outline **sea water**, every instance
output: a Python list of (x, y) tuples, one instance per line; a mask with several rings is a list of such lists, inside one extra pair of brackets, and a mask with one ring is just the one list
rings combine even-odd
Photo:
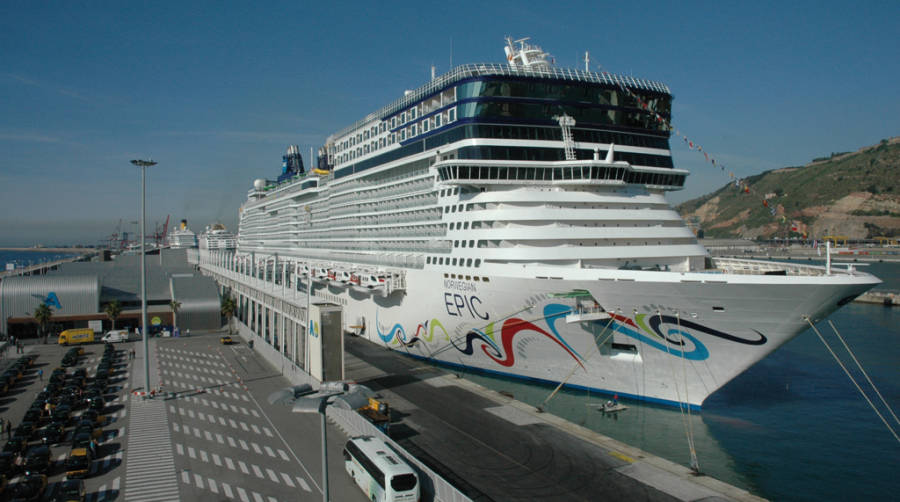
[[(701, 472), (772, 500), (900, 500), (900, 444), (867, 403), (812, 329), (808, 329), (709, 397), (700, 412), (682, 413), (680, 409), (624, 400), (629, 409), (616, 417), (605, 416), (596, 409), (610, 397), (581, 391), (563, 391), (543, 407), (547, 411), (648, 452), (686, 466), (691, 463), (687, 435), (692, 433)], [(891, 408), (900, 413), (900, 308), (853, 302), (829, 316)], [(552, 387), (469, 372), (464, 376), (489, 388), (514, 394), (515, 399), (537, 406), (553, 391)], [(826, 321), (816, 326), (844, 362), (894, 430), (900, 432), (900, 427), (865, 381)], [(874, 263), (865, 269), (886, 282), (877, 289), (900, 289), (900, 264)]]
[(0, 270), (5, 270), (8, 263), (14, 263), (17, 268), (41, 263), (54, 261), (72, 256), (76, 256), (81, 253), (67, 253), (55, 251), (30, 251), (0, 251)]

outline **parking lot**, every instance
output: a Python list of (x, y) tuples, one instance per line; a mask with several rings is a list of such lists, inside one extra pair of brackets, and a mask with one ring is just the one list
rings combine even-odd
[[(130, 502), (147, 502), (155, 500), (237, 500), (244, 502), (291, 500), (321, 500), (321, 451), (319, 417), (292, 413), (289, 407), (268, 404), (265, 396), (289, 384), (277, 368), (272, 368), (244, 344), (220, 345), (218, 332), (187, 338), (154, 338), (150, 344), (151, 387), (160, 392), (152, 399), (145, 399), (143, 350), (140, 342), (117, 343), (105, 397), (103, 433), (98, 437), (97, 454), (84, 481), (88, 500), (124, 500)], [(0, 417), (11, 420), (15, 429), (54, 368), (58, 367), (67, 349), (54, 345), (26, 345), (26, 352), (38, 356), (20, 381), (0, 402)], [(328, 432), (330, 488), (332, 500), (366, 500), (344, 471), (341, 449), (347, 438), (337, 429), (330, 426)], [(71, 449), (71, 430), (61, 444), (50, 446), (53, 464), (47, 473), (48, 485), (43, 500), (52, 500), (65, 478), (65, 459)], [(75, 366), (66, 369), (67, 374), (84, 367), (90, 386), (103, 352), (103, 344), (88, 344)], [(7, 493), (23, 480), (22, 473), (11, 475)], [(0, 370), (16, 358), (13, 349), (0, 363)], [(129, 350), (136, 350), (136, 359), (129, 359)], [(84, 412), (80, 409), (74, 413), (76, 419)], [(30, 444), (41, 443), (35, 435)], [(43, 368), (44, 382), (37, 375)]]

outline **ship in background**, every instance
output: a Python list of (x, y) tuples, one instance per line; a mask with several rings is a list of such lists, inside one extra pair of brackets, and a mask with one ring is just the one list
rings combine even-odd
[(187, 220), (182, 218), (177, 229), (169, 234), (168, 239), (169, 246), (173, 249), (196, 248), (198, 247), (198, 242), (196, 234), (187, 227)]
[(233, 250), (237, 248), (237, 241), (236, 236), (232, 233), (227, 231), (227, 228), (221, 223), (216, 223), (208, 226), (198, 237), (199, 248), (210, 250)]
[(313, 296), (343, 305), (345, 323), (370, 341), (418, 358), (484, 371), (612, 393), (660, 403), (700, 406), (706, 397), (809, 326), (881, 281), (858, 270), (711, 257), (664, 198), (666, 192), (683, 188), (688, 171), (673, 167), (667, 127), (654, 113), (670, 121), (672, 96), (666, 84), (632, 77), (555, 67), (540, 46), (507, 39), (506, 62), (458, 66), (327, 138), (312, 171), (284, 169), (277, 181), (256, 180), (241, 208), (237, 251), (218, 259), (240, 275), (285, 278), (292, 290), (311, 279)]

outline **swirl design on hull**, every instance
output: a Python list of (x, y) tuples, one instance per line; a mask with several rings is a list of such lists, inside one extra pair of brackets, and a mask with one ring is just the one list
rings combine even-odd
[[(376, 324), (378, 337), (384, 342), (410, 347), (421, 341), (425, 343), (435, 341), (435, 331), (440, 330), (449, 344), (462, 354), (474, 356), (477, 342), (483, 354), (501, 366), (513, 367), (516, 362), (513, 340), (519, 333), (528, 332), (540, 334), (552, 341), (567, 353), (583, 368), (585, 359), (560, 335), (556, 325), (557, 321), (573, 311), (570, 305), (551, 303), (543, 307), (543, 319), (549, 328), (549, 332), (533, 322), (511, 317), (500, 323), (490, 323), (482, 330), (472, 329), (465, 334), (463, 344), (460, 338), (453, 339), (438, 319), (434, 318), (417, 325), (414, 336), (409, 338), (401, 323), (396, 323), (386, 331), (382, 331), (377, 311)], [(759, 337), (755, 339), (748, 339), (729, 334), (701, 324), (669, 315), (636, 314), (633, 319), (610, 311), (611, 320), (610, 329), (639, 341), (647, 346), (674, 356), (697, 361), (709, 359), (710, 352), (698, 337), (698, 333), (741, 344), (758, 346), (767, 343), (767, 337), (757, 330), (753, 330)], [(608, 321), (590, 321), (596, 324), (605, 326)], [(495, 334), (495, 324), (500, 324), (499, 332)]]

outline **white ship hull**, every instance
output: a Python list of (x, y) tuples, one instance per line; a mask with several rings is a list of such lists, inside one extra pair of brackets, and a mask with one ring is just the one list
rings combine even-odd
[[(343, 305), (346, 325), (366, 327), (357, 331), (371, 341), (412, 356), (489, 372), (550, 382), (566, 381), (567, 385), (669, 404), (686, 402), (698, 408), (710, 394), (809, 326), (804, 318), (818, 319), (835, 309), (838, 301), (871, 288), (871, 277), (849, 277), (839, 285), (814, 278), (799, 284), (795, 277), (780, 284), (731, 276), (715, 276), (717, 283), (683, 282), (684, 274), (657, 272), (659, 281), (581, 281), (496, 278), (487, 283), (443, 278), (441, 272), (409, 272), (406, 291), (385, 296), (334, 286), (314, 288), (313, 295)], [(572, 313), (578, 309), (572, 299), (553, 296), (573, 290), (587, 290), (613, 317), (580, 322)], [(673, 312), (692, 313), (683, 319)]]

